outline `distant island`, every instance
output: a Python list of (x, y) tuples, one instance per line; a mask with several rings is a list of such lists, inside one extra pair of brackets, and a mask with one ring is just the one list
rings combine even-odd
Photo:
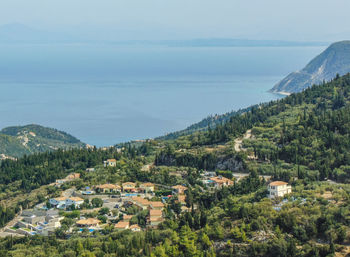
[(35, 28), (30, 27), (20, 23), (12, 23), (8, 24), (0, 25), (0, 44), (28, 44), (49, 44), (47, 43), (64, 44), (78, 43), (81, 44), (96, 44), (119, 45), (132, 45), (155, 46), (182, 47), (280, 47), (303, 46), (323, 46), (328, 44), (327, 42), (313, 41), (296, 41), (274, 40), (259, 40), (251, 39), (229, 38), (200, 38), (176, 40), (121, 40), (119, 37), (106, 39), (102, 38), (96, 39), (83, 34), (75, 33), (65, 33), (53, 31), (40, 30)]
[(306, 65), (306, 67), (299, 71), (294, 72), (290, 74), (285, 78), (276, 84), (271, 90), (271, 92), (276, 93), (288, 94), (289, 93), (299, 92), (315, 84), (319, 84), (325, 81), (329, 81), (335, 77), (338, 73), (341, 76), (346, 74), (346, 73), (350, 72), (350, 41), (340, 41), (332, 44), (323, 52)]
[(23, 156), (23, 155), (49, 151), (60, 149), (66, 149), (86, 147), (87, 145), (71, 135), (62, 131), (55, 129), (44, 127), (39, 125), (31, 124), (33, 125), (19, 126), (14, 126), (5, 128), (0, 131), (0, 159), (11, 159)]

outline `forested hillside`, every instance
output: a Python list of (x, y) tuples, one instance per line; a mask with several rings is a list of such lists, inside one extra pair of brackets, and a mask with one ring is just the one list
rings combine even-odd
[(239, 115), (248, 111), (253, 108), (255, 107), (253, 106), (246, 108), (238, 110), (239, 111), (234, 111), (219, 115), (218, 114), (210, 116), (204, 119), (199, 122), (194, 124), (183, 130), (178, 131), (170, 133), (164, 136), (157, 138), (158, 139), (164, 140), (175, 139), (181, 136), (184, 136), (195, 133), (195, 132), (206, 131), (210, 128), (211, 129), (215, 128), (217, 125), (221, 125), (227, 122), (231, 117)]
[[(350, 188), (347, 183), (350, 179), (350, 74), (279, 100), (253, 107), (240, 115), (233, 115), (228, 121), (213, 128), (168, 140), (150, 140), (137, 144), (126, 144), (104, 150), (92, 149), (79, 149), (37, 154), (20, 158), (16, 161), (8, 160), (0, 164), (0, 181), (3, 202), (15, 192), (21, 196), (73, 171), (81, 173), (81, 178), (65, 187), (82, 188), (103, 183), (142, 182), (151, 182), (161, 186), (161, 190), (154, 196), (157, 200), (172, 193), (169, 187), (175, 185), (186, 186), (183, 205), (181, 205), (179, 196), (175, 195), (164, 201), (164, 221), (156, 227), (145, 226), (145, 215), (139, 213), (133, 221), (144, 228), (139, 233), (130, 230), (118, 231), (111, 225), (106, 225), (102, 230), (91, 233), (83, 230), (80, 234), (70, 235), (68, 229), (59, 229), (51, 237), (0, 238), (0, 251), (3, 256), (153, 256), (159, 257), (168, 256), (311, 256), (345, 256), (350, 253)], [(292, 186), (292, 194), (272, 199), (267, 198), (267, 180), (283, 180)], [(205, 171), (212, 171), (217, 175), (232, 179), (232, 185), (210, 188), (205, 185)], [(24, 200), (15, 202), (10, 208), (1, 208), (1, 226), (11, 219), (20, 208), (30, 204)], [(116, 158), (116, 167), (103, 168), (101, 163), (108, 158)], [(245, 176), (237, 180), (235, 171), (243, 172)], [(97, 171), (89, 173), (84, 170), (89, 167), (95, 167)], [(74, 221), (65, 217), (65, 223)]]
[(201, 154), (208, 159), (201, 160), (200, 163), (206, 162), (210, 167), (215, 167), (215, 163), (208, 164), (217, 161), (217, 157), (222, 154), (222, 148), (216, 156), (212, 151), (205, 153), (205, 146), (211, 146), (221, 144), (225, 144), (226, 153), (232, 150), (233, 139), (240, 136), (249, 129), (253, 129), (253, 139), (244, 141), (247, 147), (244, 158), (248, 155), (264, 162), (268, 162), (275, 171), (278, 166), (272, 167), (274, 163), (283, 162), (316, 172), (320, 179), (329, 178), (345, 182), (350, 176), (347, 166), (350, 165), (350, 156), (348, 152), (350, 140), (349, 131), (350, 74), (343, 77), (339, 77), (328, 83), (308, 89), (301, 93), (294, 94), (281, 100), (275, 101), (253, 108), (248, 112), (242, 115), (233, 117), (226, 123), (206, 132), (193, 134), (174, 141), (173, 145), (180, 147), (184, 151), (176, 151), (176, 147), (163, 150), (156, 159), (160, 165), (167, 159), (182, 165), (185, 159), (189, 165), (198, 167), (199, 163), (192, 153), (194, 149), (204, 149)]
[(33, 125), (7, 127), (1, 130), (0, 133), (0, 154), (12, 157), (18, 157), (22, 156), (26, 154), (30, 154), (55, 150), (60, 149), (69, 149), (74, 148), (85, 147), (85, 144), (76, 138), (62, 131), (37, 125), (32, 124)]

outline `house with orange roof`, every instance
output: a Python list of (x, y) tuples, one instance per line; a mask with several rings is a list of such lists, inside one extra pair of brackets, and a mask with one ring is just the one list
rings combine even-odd
[(57, 208), (64, 207), (65, 207), (66, 199), (68, 198), (64, 197), (56, 197), (58, 198), (53, 198), (49, 200), (49, 203)]
[(79, 197), (71, 197), (66, 199), (66, 204), (65, 202), (66, 207), (73, 205), (76, 207), (78, 207), (82, 204), (84, 203), (84, 199), (83, 199)]
[(108, 160), (104, 161), (104, 167), (116, 167), (117, 161), (116, 159), (106, 159)]
[(235, 183), (232, 180), (222, 176), (218, 176), (216, 177), (211, 177), (210, 180), (214, 182), (213, 183), (214, 187), (219, 188), (221, 188), (225, 186), (231, 186)]
[(178, 202), (182, 204), (180, 205), (186, 205), (186, 195), (178, 195)]
[(150, 203), (149, 208), (152, 209), (162, 210), (164, 208), (164, 204), (163, 203), (159, 201), (157, 201), (151, 202), (153, 201), (149, 202)]
[(129, 221), (125, 222), (127, 221), (119, 221), (114, 227), (118, 230), (124, 230), (129, 228)]
[(76, 222), (76, 225), (79, 227), (94, 227), (98, 226), (101, 222), (100, 220), (93, 218), (90, 218), (86, 219), (82, 219)]
[(66, 178), (68, 180), (72, 180), (81, 178), (80, 177), (80, 173), (73, 173), (69, 174)]
[(141, 191), (146, 192), (154, 192), (155, 188), (155, 185), (153, 183), (147, 182), (148, 183), (144, 183), (140, 184), (140, 187)]
[(151, 209), (150, 211), (149, 209), (149, 215), (147, 219), (149, 225), (152, 226), (157, 226), (162, 222), (164, 221), (163, 214), (162, 210), (155, 210)]
[(74, 205), (75, 207), (79, 207), (80, 205), (84, 203), (84, 199), (83, 199), (79, 197), (69, 197), (71, 198), (63, 197), (56, 197), (58, 198), (53, 198), (49, 200), (50, 204), (59, 209), (63, 209), (69, 206)]
[(138, 232), (141, 231), (141, 227), (139, 225), (135, 224), (134, 224), (130, 226), (129, 229), (134, 232)]
[(281, 197), (292, 192), (292, 189), (290, 185), (287, 184), (289, 183), (282, 181), (274, 181), (268, 184), (268, 197), (270, 198)]
[(132, 219), (133, 215), (123, 215), (123, 221), (130, 221)]
[(187, 189), (188, 188), (182, 185), (177, 185), (172, 187), (174, 193), (177, 194), (184, 194)]
[(122, 184), (122, 188), (124, 192), (134, 192), (136, 189), (136, 183), (130, 182), (126, 182)]
[(145, 210), (150, 206), (151, 202), (146, 199), (143, 198), (138, 196), (134, 196), (133, 198), (132, 196), (132, 201), (135, 205), (144, 210)]
[(119, 192), (121, 191), (121, 187), (119, 185), (111, 184), (102, 184), (104, 185), (99, 185), (95, 187), (96, 191), (96, 192), (101, 193), (114, 193)]

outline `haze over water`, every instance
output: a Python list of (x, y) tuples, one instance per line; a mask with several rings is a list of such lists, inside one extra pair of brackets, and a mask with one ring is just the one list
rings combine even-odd
[(0, 128), (16, 125), (23, 125), (33, 123), (56, 128), (72, 134), (87, 143), (99, 146), (104, 146), (135, 139), (151, 138), (182, 129), (212, 114), (218, 114), (279, 98), (278, 96), (267, 92), (273, 85), (290, 72), (300, 69), (310, 60), (326, 47), (186, 47), (86, 45), (3, 45), (0, 48)]

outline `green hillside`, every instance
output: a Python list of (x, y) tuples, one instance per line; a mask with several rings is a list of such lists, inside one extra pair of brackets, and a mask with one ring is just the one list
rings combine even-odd
[[(208, 131), (181, 137), (173, 142), (157, 156), (156, 163), (168, 165), (190, 166), (202, 169), (218, 169), (220, 161), (234, 158), (244, 164), (240, 168), (251, 166), (256, 168), (263, 173), (267, 173), (271, 175), (286, 174), (290, 176), (298, 176), (297, 172), (301, 172), (305, 175), (314, 176), (322, 180), (328, 178), (347, 182), (350, 177), (348, 166), (350, 162), (350, 155), (348, 150), (350, 146), (350, 74), (343, 77), (339, 77), (328, 83), (310, 88), (301, 93), (291, 95), (281, 100), (275, 101), (253, 108), (248, 112), (239, 116), (234, 116), (226, 123)], [(237, 153), (234, 148), (236, 138), (242, 136), (248, 129), (252, 129), (252, 137), (243, 141), (244, 151)]]
[(191, 125), (185, 129), (179, 131), (173, 132), (161, 137), (156, 138), (158, 139), (167, 140), (171, 139), (175, 139), (181, 136), (192, 134), (196, 132), (207, 131), (209, 127), (210, 128), (212, 129), (219, 125), (221, 125), (228, 121), (232, 117), (238, 115), (240, 115), (248, 111), (255, 106), (251, 106), (251, 107), (246, 108), (235, 111), (228, 112), (224, 114), (218, 115), (219, 114), (213, 115), (212, 115), (204, 119), (197, 123)]
[(55, 150), (60, 148), (63, 149), (67, 149), (79, 147), (83, 147), (86, 145), (81, 142), (76, 138), (64, 132), (54, 129), (32, 124), (33, 125), (7, 127), (1, 130), (0, 133), (0, 154), (12, 157), (19, 157), (25, 154), (30, 154), (35, 153)]
[[(0, 253), (5, 256), (142, 256), (162, 257), (217, 256), (223, 257), (232, 256), (256, 257), (283, 256), (311, 257), (348, 256), (350, 240), (350, 73), (331, 81), (281, 99), (253, 107), (240, 115), (234, 115), (224, 122), (206, 130), (166, 140), (160, 139), (128, 144), (118, 148), (96, 149), (75, 149), (68, 151), (54, 151), (21, 157), (17, 161), (7, 160), (0, 163), (0, 203), (7, 208), (0, 208), (0, 227), (10, 221), (21, 208), (27, 208), (46, 201), (44, 193), (28, 199), (27, 195), (42, 188), (56, 196), (62, 195), (64, 190), (82, 190), (106, 183), (120, 185), (130, 181), (139, 184), (146, 182), (154, 183), (157, 187), (153, 196), (147, 196), (148, 201), (165, 201), (162, 212), (163, 221), (156, 227), (149, 225), (149, 210), (127, 205), (110, 208), (91, 206), (89, 201), (74, 211), (61, 211), (63, 226), (48, 237), (38, 236), (0, 238)], [(292, 192), (282, 197), (267, 198), (268, 179), (285, 181), (291, 186)], [(86, 228), (81, 229), (74, 224), (82, 217), (101, 219), (101, 230), (97, 229), (91, 232)], [(125, 214), (132, 215), (129, 224), (137, 224), (142, 231), (118, 230), (114, 226)], [(80, 179), (65, 183), (62, 188), (44, 186), (72, 172), (80, 172)], [(233, 180), (231, 185), (210, 187), (205, 182), (221, 179), (206, 175), (206, 171), (216, 172), (216, 176), (222, 176)], [(173, 193), (171, 187), (177, 185), (187, 186), (183, 195)], [(112, 158), (117, 159), (116, 167), (103, 167), (103, 161)], [(246, 175), (240, 179), (235, 170)], [(110, 194), (106, 194), (107, 204), (112, 198)], [(93, 172), (87, 169), (94, 166)]]

